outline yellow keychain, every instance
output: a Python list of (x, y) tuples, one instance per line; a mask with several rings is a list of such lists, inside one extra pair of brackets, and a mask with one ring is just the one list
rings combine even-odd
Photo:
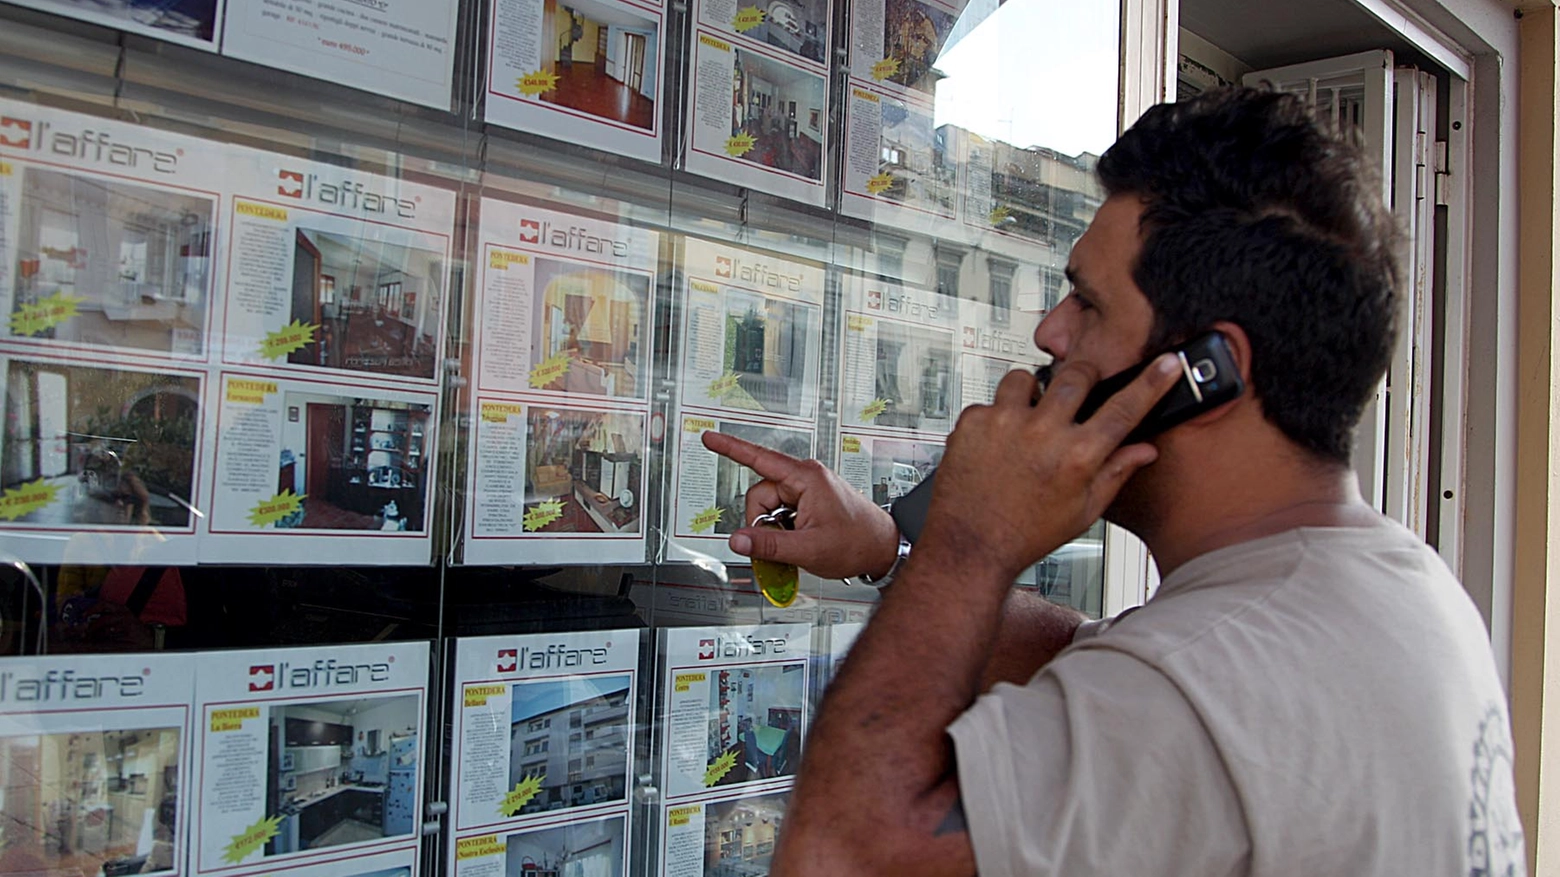
[[(799, 569), (794, 565), (752, 558), (751, 562), (755, 581), (764, 597), (773, 605), (779, 608), (788, 608), (795, 600), (799, 590)], [(795, 511), (783, 506), (755, 518), (750, 526), (784, 530), (794, 528)]]

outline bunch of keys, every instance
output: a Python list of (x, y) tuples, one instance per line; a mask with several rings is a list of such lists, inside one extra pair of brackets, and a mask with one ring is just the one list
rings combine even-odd
[[(755, 581), (764, 597), (775, 607), (787, 609), (795, 600), (799, 590), (799, 569), (794, 565), (752, 558), (751, 562)], [(784, 530), (794, 529), (796, 510), (782, 506), (755, 517), (750, 526)]]

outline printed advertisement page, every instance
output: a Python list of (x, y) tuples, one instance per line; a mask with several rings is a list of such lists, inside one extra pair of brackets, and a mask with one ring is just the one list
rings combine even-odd
[(945, 447), (942, 439), (928, 440), (897, 436), (887, 437), (861, 433), (843, 432), (840, 437), (839, 455), (836, 470), (849, 485), (884, 509), (913, 489), (940, 463)]
[(216, 51), (226, 0), (118, 0), (112, 3), (101, 0), (7, 0), (13, 4), (86, 21), (91, 23), (208, 51)]
[(196, 677), (199, 730), (191, 871), (196, 874), (253, 874), (295, 865), (335, 863), (335, 874), (356, 873), (364, 855), (416, 849), (420, 838), (429, 644), (424, 642), (222, 652), (201, 655)]
[(822, 267), (688, 237), (684, 253), (685, 311), (680, 388), (683, 408), (711, 411), (740, 411), (810, 426), (816, 419), (819, 380), (824, 281)]
[(894, 93), (868, 81), (852, 80), (847, 87), (841, 211), (848, 215), (929, 234), (945, 234), (947, 221), (956, 218), (959, 201), (960, 168), (955, 136), (949, 127), (935, 124), (933, 104), (915, 92)]
[(173, 875), (183, 873), (186, 827), (190, 801), (186, 768), (190, 750), (194, 664), (187, 656), (122, 654), (107, 656), (8, 657), (0, 661), (0, 774), (6, 778), (0, 810), (5, 820), (5, 873), (20, 875)]
[(231, 4), (224, 28), (222, 54), (443, 110), (450, 108), (457, 0), (356, 0), (344, 3), (327, 0), (250, 0)]
[(762, 478), (752, 470), (707, 450), (699, 437), (704, 431), (716, 430), (801, 459), (811, 458), (814, 445), (814, 429), (770, 422), (684, 413), (678, 417), (674, 498), (666, 505), (670, 523), (665, 559), (698, 562), (710, 560), (741, 564), (748, 560), (730, 550), (726, 543), (729, 535), (748, 523), (745, 519), (745, 499), (748, 488)]
[(795, 52), (771, 45), (743, 41), (701, 26), (696, 27), (689, 75), (692, 91), (687, 107), (688, 147), (683, 160), (687, 171), (821, 207), (826, 195), (825, 161), (829, 153), (828, 68), (803, 61)]
[[(431, 554), (433, 501), (436, 472), (437, 393), (374, 385), (362, 380), (319, 378), (304, 380), (252, 372), (224, 371), (214, 381), (216, 418), (207, 531), (201, 538), (202, 562), (267, 563), (287, 552), (292, 563), (337, 562), (345, 551), (367, 564), (428, 564)], [(286, 539), (292, 549), (278, 547)]]
[(0, 345), (0, 369), (4, 370), (5, 421), (0, 436), (0, 536), (8, 550), (27, 563), (174, 565), (195, 563), (198, 480), (203, 470), (202, 426), (205, 404), (205, 373), (168, 367), (157, 370), (103, 361), (6, 352)]
[(1016, 369), (1033, 370), (1051, 358), (1039, 350), (1034, 341), (1035, 331), (1041, 318), (1039, 314), (995, 307), (981, 303), (964, 300), (961, 311), (961, 405), (990, 404), (995, 396), (996, 386), (1009, 371)]
[(274, 154), (246, 150), (232, 153), (228, 165), (234, 191), (226, 275), (225, 362), (269, 367), (317, 375), (326, 370), (396, 379), (436, 387), (441, 365), (455, 203), (453, 191)]
[(569, 861), (573, 873), (621, 877), (627, 873), (636, 731), (635, 720), (641, 635), (637, 629), (593, 632), (457, 639), (454, 704), (454, 777), (450, 797), (455, 835), (449, 846), (451, 875), (515, 875), (532, 866), (542, 874)]
[(478, 390), (473, 396), (465, 563), (564, 562), (643, 562), (647, 530), (642, 519), (646, 484), (654, 291), (659, 239), (655, 233), (604, 220), (559, 213), (508, 202), (485, 200), (482, 205), (482, 252), (476, 308)]
[(485, 118), (488, 122), (656, 163), (662, 160), (662, 85), (665, 75), (666, 33), (664, 4), (650, 0), (576, 0), (570, 5), (551, 0), (491, 0), (488, 84)]
[(840, 425), (846, 435), (862, 429), (916, 434), (939, 440), (951, 430), (960, 410), (957, 397), (956, 334), (959, 329), (959, 301), (953, 297), (854, 274), (843, 279), (843, 323), (840, 346)]
[(69, 349), (145, 361), (206, 361), (213, 307), (213, 251), (222, 217), (226, 168), (219, 148), (203, 141), (127, 124), (10, 101), (0, 101), (0, 300), (7, 315), (0, 338), (55, 351)]

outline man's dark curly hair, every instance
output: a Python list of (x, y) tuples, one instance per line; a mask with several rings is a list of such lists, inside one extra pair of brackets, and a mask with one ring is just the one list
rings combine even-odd
[(1398, 229), (1384, 202), (1378, 175), (1359, 150), (1325, 131), (1297, 96), (1232, 87), (1211, 91), (1186, 101), (1153, 107), (1101, 157), (1097, 170), (1108, 195), (1133, 194), (1145, 199), (1143, 247), (1133, 277), (1155, 310), (1156, 322), (1148, 347), (1153, 351), (1191, 337), (1221, 319), (1241, 326), (1250, 338), (1252, 389), (1265, 414), (1289, 439), (1323, 459), (1348, 463), (1356, 424), (1387, 366), (1394, 346), (1399, 306)]

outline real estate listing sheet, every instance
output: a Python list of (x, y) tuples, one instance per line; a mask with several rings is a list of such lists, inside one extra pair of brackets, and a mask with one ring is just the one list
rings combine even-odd
[(801, 61), (796, 53), (778, 47), (737, 40), (699, 25), (695, 30), (689, 62), (691, 90), (687, 103), (687, 148), (682, 165), (688, 171), (816, 206), (823, 206), (827, 189), (825, 166), (830, 148), (827, 68)]
[(652, 0), (491, 0), (485, 121), (655, 163), (662, 159), (666, 33), (664, 4)]
[(365, 855), (401, 851), (416, 852), (421, 834), (424, 734), (429, 665), (428, 642), (301, 648), (202, 654), (196, 676), (199, 739), (194, 760), (197, 768), (190, 868), (194, 874), (248, 874), (305, 864), (336, 863), (334, 874), (355, 873)]
[(680, 382), (683, 408), (720, 412), (737, 411), (809, 424), (815, 422), (818, 397), (824, 288), (823, 268), (757, 251), (687, 237), (684, 252), (684, 322)]
[(734, 874), (768, 877), (776, 843), (791, 796), (790, 788), (786, 788), (664, 805), (661, 809), (659, 868), (655, 873), (663, 877), (723, 877)]
[(0, 874), (167, 875), (182, 874), (189, 803), (187, 766), (192, 725), (193, 663), (184, 656), (169, 654), (118, 654), (110, 656), (12, 657), (0, 664), (0, 777), (5, 793), (0, 805)]
[(231, 235), (226, 266), (225, 362), (320, 374), (322, 370), (374, 375), (434, 386), (441, 372), (455, 204), (454, 191), (270, 153), (244, 150), (231, 152), (228, 166), (232, 181)]
[(217, 51), (226, 0), (7, 0), (14, 4), (207, 51)]
[(840, 424), (843, 432), (890, 430), (933, 438), (945, 436), (952, 428), (960, 409), (957, 396), (956, 335), (960, 330), (959, 299), (866, 276), (852, 275), (843, 278), (843, 326), (840, 335)]
[(0, 339), (55, 350), (82, 350), (119, 359), (205, 361), (213, 309), (213, 259), (224, 202), (225, 166), (219, 154), (197, 139), (29, 104), (0, 100), (0, 309), (6, 314)]
[(935, 94), (937, 81), (944, 75), (934, 66), (949, 40), (965, 4), (954, 0), (851, 0), (850, 13), (850, 75), (856, 79), (877, 83), (885, 89), (900, 93), (917, 92), (929, 98)]
[(842, 174), (841, 212), (849, 215), (905, 229), (938, 235), (945, 233), (947, 221), (956, 218), (960, 199), (961, 168), (950, 128), (936, 126), (933, 103), (914, 92), (894, 93), (868, 81), (852, 79), (846, 89), (845, 143)]
[[(202, 562), (267, 563), (286, 550), (294, 563), (329, 562), (350, 550), (368, 564), (425, 564), (431, 559), (432, 501), (437, 473), (437, 393), (359, 380), (318, 377), (307, 380), (278, 375), (234, 370), (221, 372), (214, 382), (213, 456), (206, 531), (200, 540)], [(308, 550), (314, 544), (329, 545), (331, 550)], [(293, 548), (279, 549), (283, 540)]]
[(368, 3), (344, 3), (327, 0), (248, 1), (231, 4), (223, 29), (222, 54), (442, 110), (450, 108), (458, 0), (374, 0)]
[(455, 839), (448, 845), (452, 875), (522, 874), (525, 860), (543, 870), (566, 860), (582, 865), (581, 874), (623, 875), (631, 827), (641, 633), (637, 629), (462, 639), (455, 642), (454, 765), (450, 797)]
[(0, 346), (5, 420), (0, 433), (0, 531), (9, 550), (28, 563), (170, 565), (195, 563), (198, 482), (202, 472), (205, 373), (167, 366), (157, 369), (94, 359), (51, 357), (33, 351), (10, 352)]

